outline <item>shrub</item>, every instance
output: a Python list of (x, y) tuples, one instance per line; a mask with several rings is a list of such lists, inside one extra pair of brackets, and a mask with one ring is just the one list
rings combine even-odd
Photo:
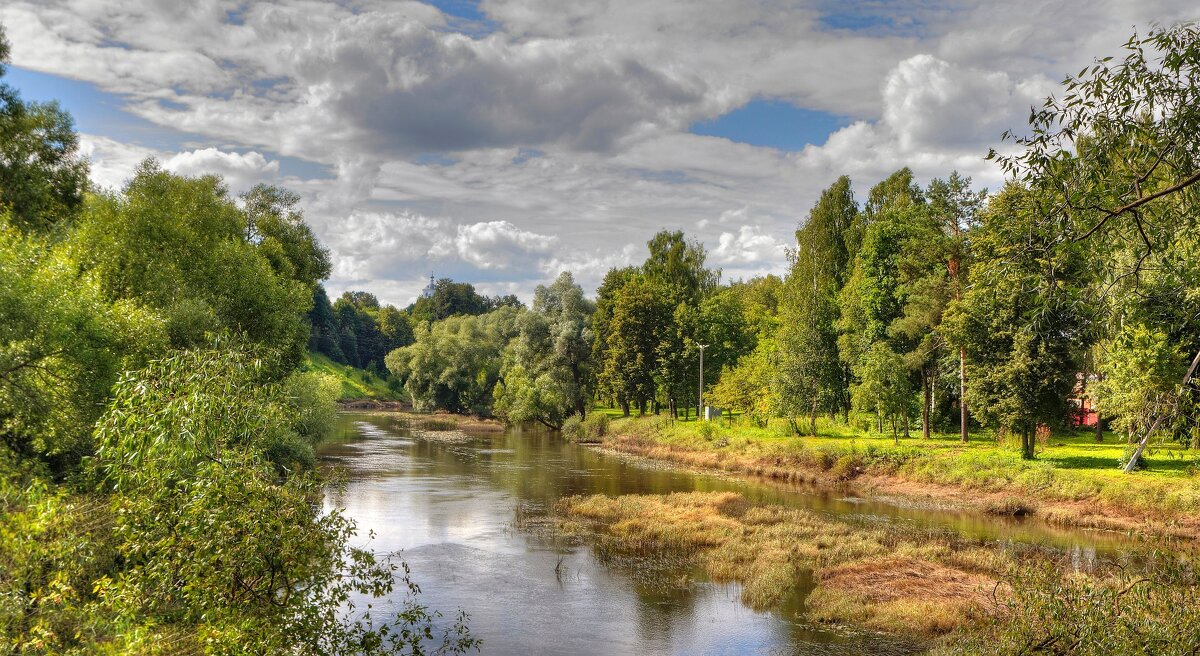
[(583, 422), (577, 414), (573, 414), (565, 420), (561, 429), (561, 433), (565, 440), (576, 442), (582, 441), (586, 434), (585, 428)]
[(587, 436), (585, 437), (599, 441), (607, 435), (609, 426), (610, 419), (607, 414), (594, 412), (583, 421), (583, 429)]

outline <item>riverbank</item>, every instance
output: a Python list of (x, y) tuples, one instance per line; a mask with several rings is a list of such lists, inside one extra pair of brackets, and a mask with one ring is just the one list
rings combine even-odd
[(1125, 445), (1095, 442), (1092, 436), (1053, 436), (1034, 461), (1021, 460), (1016, 449), (979, 437), (964, 446), (955, 436), (902, 439), (897, 446), (890, 437), (860, 434), (845, 426), (825, 425), (816, 437), (785, 436), (782, 430), (692, 422), (672, 422), (665, 417), (615, 418), (596, 447), (679, 465), (786, 483), (803, 483), (844, 490), (860, 496), (895, 499), (902, 503), (967, 510), (1000, 515), (1033, 515), (1048, 523), (1081, 528), (1117, 531), (1154, 537), (1190, 540), (1200, 538), (1200, 480), (1191, 456), (1165, 450), (1148, 460), (1150, 469), (1125, 475), (1115, 467)]

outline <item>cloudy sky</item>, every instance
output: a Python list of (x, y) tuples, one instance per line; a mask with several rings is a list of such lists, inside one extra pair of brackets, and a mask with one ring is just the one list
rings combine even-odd
[(534, 286), (570, 269), (590, 293), (608, 268), (642, 260), (647, 239), (660, 228), (680, 229), (703, 242), (727, 279), (785, 270), (785, 247), (820, 191), (843, 173), (851, 175), (860, 199), (875, 182), (901, 166), (910, 166), (922, 181), (957, 170), (994, 189), (1000, 173), (981, 158), (1007, 128), (1020, 128), (1033, 104), (1094, 58), (1116, 53), (1134, 29), (1198, 17), (1194, 0), (1066, 0), (1062, 1), (810, 0), (441, 0), (428, 3), (381, 0), (281, 0), (256, 4), (224, 0), (4, 0), (0, 12), (13, 52), (9, 81), (28, 99), (57, 99), (75, 116), (96, 184), (119, 187), (139, 160), (152, 154), (179, 174), (220, 173), (237, 192), (263, 180), (301, 192), (308, 218), (335, 259), (330, 293), (362, 288), (400, 306), (412, 301), (430, 273), (475, 283), (483, 292), (530, 295)]

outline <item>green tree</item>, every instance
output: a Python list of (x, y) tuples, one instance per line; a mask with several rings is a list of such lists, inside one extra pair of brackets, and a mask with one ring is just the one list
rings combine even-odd
[(598, 383), (601, 393), (614, 400), (627, 416), (635, 405), (643, 415), (646, 410), (647, 403), (655, 398), (655, 372), (659, 366), (659, 345), (663, 342), (664, 332), (673, 327), (673, 306), (662, 287), (640, 276), (635, 276), (625, 282), (616, 293), (606, 325), (605, 346), (599, 372)]
[[(122, 191), (90, 196), (68, 241), (82, 266), (98, 280), (104, 293), (112, 299), (134, 299), (164, 314), (174, 346), (187, 347), (206, 341), (205, 332), (195, 326), (229, 331), (246, 336), (251, 342), (272, 345), (280, 358), (276, 373), (284, 373), (302, 361), (309, 333), (304, 317), (312, 301), (314, 281), (296, 279), (295, 274), (300, 268), (320, 272), (319, 264), (286, 265), (286, 271), (276, 270), (290, 262), (290, 255), (274, 261), (265, 248), (266, 240), (255, 243), (247, 238), (248, 220), (216, 176), (189, 178), (166, 173), (154, 160), (145, 161)], [(295, 250), (319, 255), (324, 252), (315, 243), (308, 248)]]
[(673, 288), (680, 296), (679, 301), (698, 302), (703, 296), (716, 287), (719, 273), (707, 269), (705, 265), (707, 254), (702, 244), (697, 241), (687, 241), (682, 231), (664, 231), (658, 233), (647, 243), (649, 254), (641, 269), (646, 278), (657, 285)]
[(908, 372), (902, 357), (896, 353), (884, 341), (874, 342), (863, 358), (858, 368), (858, 380), (851, 388), (852, 403), (859, 411), (873, 412), (883, 420), (890, 422), (894, 441), (898, 444), (897, 420), (907, 421), (912, 403), (913, 393), (909, 383)]
[(419, 325), (416, 329), (414, 344), (391, 351), (385, 359), (388, 369), (403, 380), (414, 407), (420, 410), (442, 409), (458, 413), (490, 414), (496, 385), (499, 380), (504, 349), (519, 332), (519, 319), (525, 310), (509, 307), (503, 307), (483, 315), (456, 315), (435, 323)]
[(1035, 437), (1038, 426), (1059, 424), (1067, 415), (1066, 399), (1074, 386), (1082, 353), (1089, 341), (1082, 293), (1089, 277), (1086, 258), (1079, 248), (1059, 248), (1060, 233), (1033, 192), (1012, 183), (991, 200), (973, 242), (976, 255), (969, 288), (961, 301), (954, 301), (946, 321), (957, 343), (966, 347), (969, 378), (974, 382), (967, 392), (982, 419), (1021, 438), (1022, 456), (1031, 459), (1035, 454)]
[(540, 285), (536, 288), (532, 312), (523, 313), (518, 321), (519, 333), (506, 350), (504, 362), (495, 391), (497, 414), (512, 422), (537, 421), (555, 429), (561, 428), (567, 417), (573, 414), (583, 418), (590, 393), (591, 375), (589, 363), (592, 336), (588, 323), (595, 306), (584, 297), (582, 288), (576, 284), (570, 273), (564, 272), (549, 286)]
[(95, 279), (79, 273), (79, 267), (64, 246), (50, 246), (43, 238), (21, 233), (0, 216), (0, 339), (0, 439), (12, 452), (27, 458), (39, 458), (54, 464), (54, 472), (63, 474), (91, 452), (91, 429), (121, 369), (137, 366), (166, 349), (167, 335), (161, 319), (132, 300), (112, 302), (105, 298)]
[[(1026, 137), (1005, 134), (1021, 148), (1014, 155), (991, 154), (1013, 178), (1031, 187), (1046, 199), (1045, 214), (1058, 222), (1065, 249), (1086, 241), (1096, 247), (1096, 256), (1112, 264), (1104, 290), (1137, 284), (1143, 273), (1156, 269), (1158, 257), (1181, 235), (1195, 234), (1198, 226), (1194, 208), (1200, 198), (1200, 167), (1194, 135), (1200, 134), (1200, 86), (1195, 83), (1200, 70), (1200, 26), (1192, 22), (1154, 28), (1144, 37), (1135, 34), (1126, 42), (1124, 58), (1105, 57), (1064, 80), (1062, 96), (1050, 96), (1041, 108), (1032, 112)], [(1146, 433), (1126, 471), (1135, 467), (1150, 435)], [(1116, 244), (1123, 255), (1111, 253), (1105, 246)], [(1200, 353), (1200, 345), (1192, 344), (1188, 350)]]
[[(16, 89), (0, 81), (0, 212), (11, 212), (11, 223), (23, 230), (45, 230), (73, 216), (81, 207), (88, 182), (88, 162), (78, 154), (78, 140), (72, 119), (56, 102), (40, 103), (23, 101)], [(9, 54), (9, 45), (0, 26), (0, 79), (5, 75)]]
[[(396, 566), (369, 551), (348, 546), (356, 527), (338, 512), (324, 513), (312, 500), (321, 496), (323, 483), (314, 471), (280, 459), (279, 444), (298, 444), (297, 417), (282, 385), (272, 384), (253, 358), (230, 349), (181, 352), (124, 375), (116, 385), (113, 399), (97, 426), (97, 471), (110, 495), (115, 546), (123, 567), (94, 584), (102, 605), (130, 615), (133, 635), (158, 632), (162, 626), (184, 630), (175, 638), (178, 651), (203, 648), (228, 654), (250, 646), (260, 652), (347, 653), (423, 653), (430, 642), (438, 646), (433, 614), (411, 603), (391, 621), (379, 622), (353, 612), (352, 594), (378, 599), (408, 581), (395, 575)], [(441, 636), (440, 647), (461, 652), (477, 644), (460, 624)]]
[(848, 277), (849, 251), (846, 241), (847, 233), (855, 223), (858, 213), (849, 178), (843, 176), (824, 192), (810, 212), (807, 222), (796, 232), (797, 246), (782, 294), (777, 373), (780, 408), (795, 427), (797, 416), (808, 415), (810, 431), (815, 433), (816, 416), (822, 413), (846, 413), (849, 409), (849, 369), (839, 356), (837, 321), (839, 316), (838, 295)]
[[(946, 180), (933, 179), (926, 192), (932, 217), (941, 227), (941, 236), (932, 235), (921, 247), (940, 256), (945, 266), (945, 275), (935, 268), (926, 268), (915, 279), (919, 288), (913, 292), (918, 301), (905, 314), (916, 320), (909, 325), (918, 330), (922, 323), (933, 329), (940, 323), (946, 304), (951, 300), (961, 300), (969, 277), (970, 254), (970, 232), (977, 224), (978, 213), (984, 207), (987, 197), (987, 189), (976, 192), (970, 189), (971, 179), (962, 177), (955, 170)], [(964, 346), (957, 349), (959, 423), (961, 442), (967, 443), (969, 435), (969, 410), (967, 402), (966, 353)], [(941, 339), (923, 340), (923, 351), (926, 355), (925, 362), (935, 360), (944, 344)], [(929, 374), (924, 374), (922, 388), (931, 394), (936, 387), (936, 380), (928, 380)], [(932, 400), (927, 396), (924, 400), (923, 414), (927, 416), (931, 410)], [(945, 337), (938, 330), (938, 337)], [(930, 373), (936, 374), (936, 367)]]

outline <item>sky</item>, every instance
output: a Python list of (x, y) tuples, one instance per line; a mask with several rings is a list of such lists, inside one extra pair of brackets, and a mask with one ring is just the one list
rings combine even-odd
[(400, 307), (411, 303), (432, 275), (474, 283), (482, 293), (531, 297), (534, 288), (568, 270), (590, 295), (609, 268), (643, 261), (646, 241), (659, 229), (680, 230), (702, 242), (726, 280), (787, 271), (787, 250), (820, 192), (845, 173), (861, 201), (872, 184), (908, 165), (921, 183), (957, 170), (980, 187), (998, 188), (1003, 176), (984, 156), (1008, 128), (1020, 132), (1032, 107), (1057, 90), (1062, 79), (1100, 57), (1117, 54), (1133, 31), (1200, 17), (1193, 0), (963, 0), (588, 0), (439, 0), (429, 3), (388, 0), (283, 0), (249, 3), (227, 0), (5, 0), (0, 9), (14, 64), (4, 79), (29, 100), (57, 100), (74, 116), (95, 185), (117, 189), (148, 155), (180, 175), (220, 174), (235, 194), (263, 181), (299, 192), (307, 219), (332, 256), (331, 295), (362, 289)]

